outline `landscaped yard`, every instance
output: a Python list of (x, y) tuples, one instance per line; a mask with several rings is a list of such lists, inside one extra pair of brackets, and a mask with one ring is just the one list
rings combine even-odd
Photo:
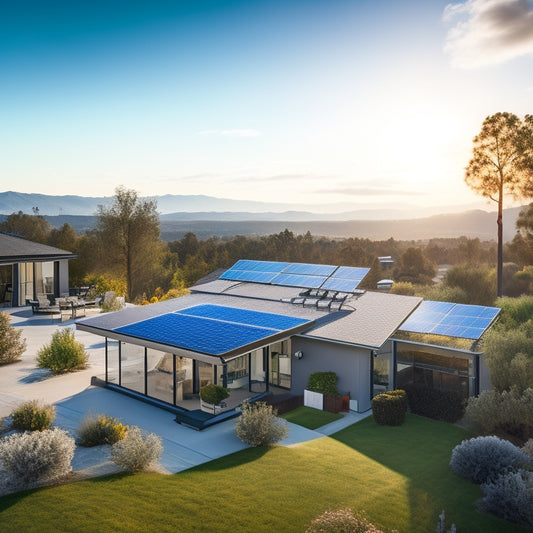
[(288, 421), (313, 430), (343, 417), (342, 415), (308, 407), (302, 406), (280, 416)]
[(0, 497), (0, 531), (77, 531), (240, 532), (303, 532), (310, 521), (326, 509), (350, 507), (354, 510), (365, 510), (368, 518), (377, 525), (403, 533), (434, 532), (438, 514), (444, 509), (448, 518), (456, 523), (458, 533), (493, 532), (504, 533), (522, 531), (517, 526), (475, 511), (475, 501), (483, 494), (479, 488), (453, 475), (448, 466), (452, 447), (467, 436), (461, 428), (408, 414), (405, 425), (398, 427), (378, 426), (369, 418), (335, 435), (291, 447), (276, 446), (262, 449), (248, 449), (173, 476), (154, 474), (120, 475)]

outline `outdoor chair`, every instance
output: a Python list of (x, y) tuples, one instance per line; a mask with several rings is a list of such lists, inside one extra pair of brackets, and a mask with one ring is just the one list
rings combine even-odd
[(28, 302), (32, 307), (32, 311), (35, 315), (35, 313), (47, 313), (52, 314), (61, 312), (60, 311), (59, 303), (52, 304), (46, 295), (37, 295), (37, 300), (31, 300)]

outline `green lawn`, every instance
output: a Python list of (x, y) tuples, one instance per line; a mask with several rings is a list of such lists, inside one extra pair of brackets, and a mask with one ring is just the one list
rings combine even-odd
[(342, 418), (342, 415), (303, 406), (279, 416), (290, 422), (313, 430), (339, 419)]
[(336, 434), (333, 439), (326, 437), (288, 448), (279, 446), (245, 450), (176, 475), (168, 476), (156, 474), (118, 475), (0, 497), (0, 531), (19, 532), (151, 531), (164, 532), (303, 532), (310, 521), (326, 509), (350, 507), (354, 510), (364, 510), (371, 521), (385, 528), (396, 529), (401, 533), (434, 532), (438, 514), (445, 508), (447, 516), (456, 523), (458, 533), (517, 533), (518, 527), (475, 511), (475, 502), (482, 494), (480, 488), (453, 475), (448, 466), (451, 449), (467, 435), (461, 428), (408, 414), (405, 424), (400, 427), (379, 427), (369, 418)]

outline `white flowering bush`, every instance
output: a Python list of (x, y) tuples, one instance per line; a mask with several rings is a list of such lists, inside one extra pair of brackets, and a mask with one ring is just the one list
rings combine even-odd
[(481, 509), (486, 512), (489, 512), (504, 519), (518, 523), (525, 526), (533, 527), (533, 473), (524, 470), (520, 470), (515, 472), (510, 472), (499, 477), (492, 482), (482, 484), (481, 487), (485, 495), (480, 504)]
[(530, 458), (523, 453), (518, 447), (507, 441), (494, 436), (479, 437), (463, 441), (453, 449), (450, 464), (452, 471), (457, 475), (477, 484), (493, 481), (500, 475), (517, 470), (530, 462)]
[(125, 437), (111, 447), (111, 458), (113, 462), (125, 470), (131, 472), (135, 472), (145, 470), (152, 465), (160, 460), (163, 451), (162, 440), (159, 436), (153, 433), (149, 433), (142, 431), (138, 426), (131, 426), (128, 430)]
[(8, 483), (14, 486), (27, 486), (33, 483), (52, 480), (67, 474), (72, 470), (71, 465), (75, 448), (75, 441), (63, 429), (55, 428), (36, 432), (28, 432), (12, 434), (0, 440), (0, 461), (9, 478)]
[(277, 418), (277, 413), (272, 406), (262, 402), (250, 403), (244, 402), (242, 406), (242, 412), (235, 425), (236, 433), (240, 440), (252, 446), (257, 447), (275, 443), (285, 438), (288, 433), (288, 425), (285, 420)]
[(533, 458), (533, 438), (532, 438), (527, 441), (526, 442), (521, 449), (523, 453)]

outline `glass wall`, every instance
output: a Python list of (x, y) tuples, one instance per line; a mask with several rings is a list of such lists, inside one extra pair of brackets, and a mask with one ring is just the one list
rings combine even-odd
[(36, 294), (43, 294), (51, 296), (54, 296), (55, 290), (54, 262), (45, 262), (41, 263), (39, 262), (34, 264), (34, 282)]
[(146, 354), (147, 358), (147, 364), (146, 368), (147, 376), (147, 395), (172, 404), (174, 401), (174, 358), (173, 354), (147, 348)]
[(19, 266), (19, 300), (18, 305), (22, 306), (26, 305), (26, 300), (34, 300), (34, 284), (33, 267), (33, 263), (20, 263)]
[(175, 377), (176, 383), (176, 401), (179, 401), (191, 399), (194, 391), (193, 388), (193, 360), (191, 359), (179, 356), (180, 357), (176, 357), (176, 373)]
[(121, 378), (120, 385), (124, 387), (145, 394), (145, 347), (127, 343), (121, 342)]
[[(248, 389), (249, 379), (249, 353), (227, 362), (227, 388), (232, 389), (244, 387)], [(219, 384), (223, 384), (223, 375), (221, 375), (223, 367), (218, 365), (219, 373), (217, 380)]]
[(291, 360), (289, 348), (289, 341), (282, 341), (270, 345), (270, 358), (269, 381), (271, 384), (279, 387), (291, 389)]
[(379, 353), (373, 357), (373, 396), (384, 392), (393, 388), (392, 378), (391, 380), (392, 373), (391, 369), (392, 363), (392, 352), (387, 353)]
[(475, 388), (475, 368), (472, 360), (473, 356), (443, 350), (435, 348), (398, 343), (397, 352), (397, 388), (401, 388), (410, 383), (419, 383), (435, 389), (458, 391), (467, 399), (471, 390)]
[(13, 289), (13, 265), (0, 265), (0, 306), (4, 306), (11, 307), (13, 303), (12, 301)]
[(106, 369), (107, 382), (119, 385), (119, 341), (112, 339), (106, 339), (107, 343), (107, 371)]
[(266, 392), (267, 385), (266, 380), (266, 370), (265, 357), (266, 349), (261, 348), (251, 352), (250, 357), (250, 391), (257, 393)]

